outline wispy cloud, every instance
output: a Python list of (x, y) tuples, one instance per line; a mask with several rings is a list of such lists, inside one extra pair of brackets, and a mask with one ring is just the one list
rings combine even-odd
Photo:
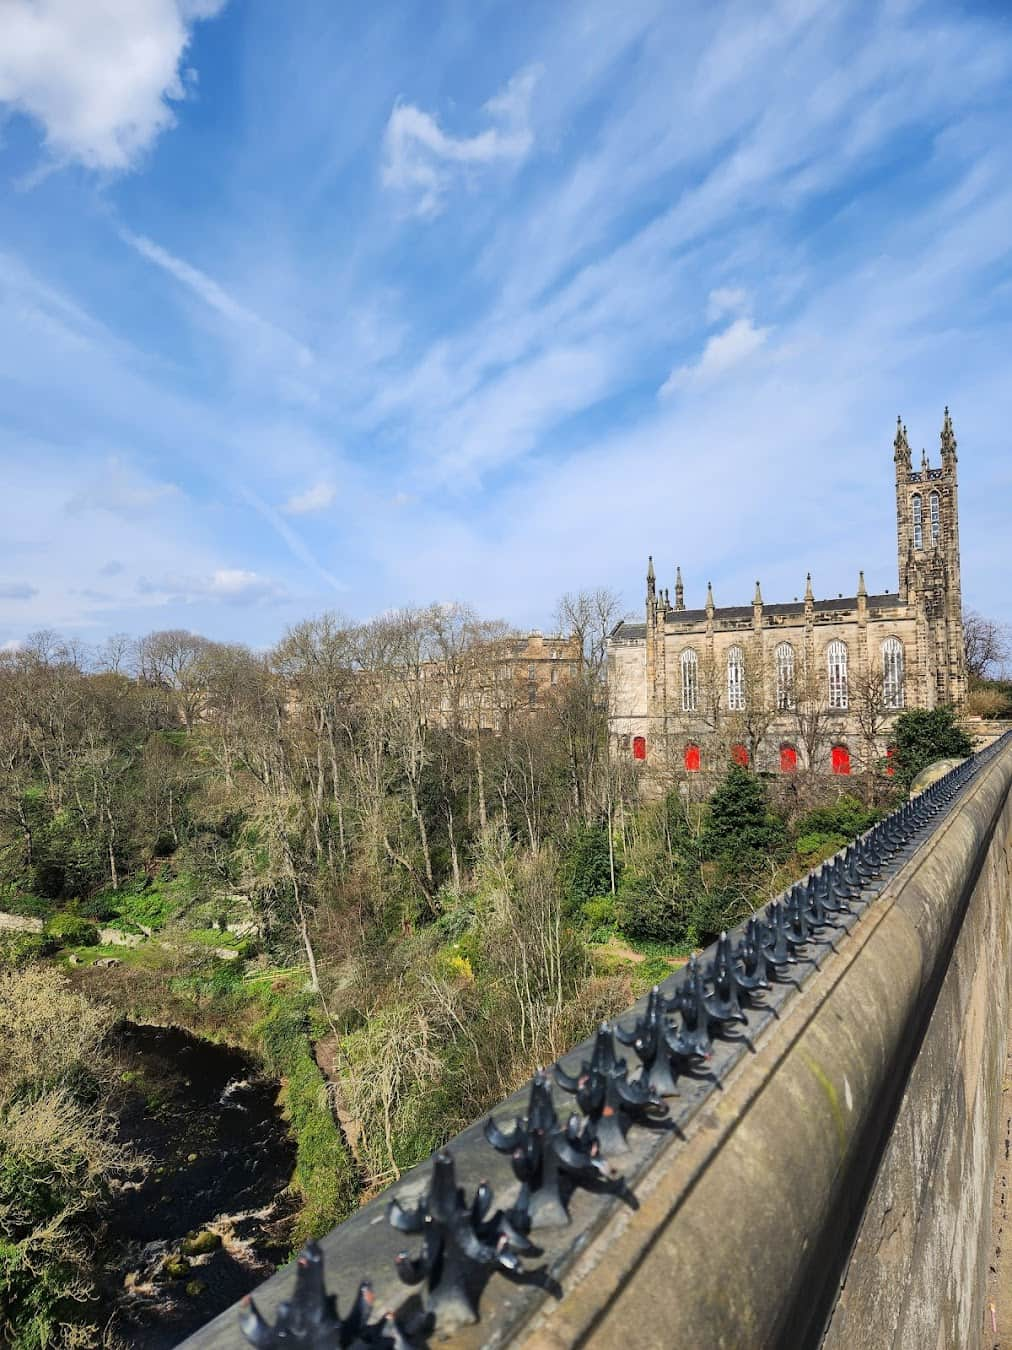
[(104, 511), (119, 516), (130, 518), (148, 513), (168, 500), (178, 498), (181, 490), (175, 484), (150, 480), (115, 456), (106, 459), (90, 482), (82, 486), (67, 499), (64, 510), (69, 514), (85, 511)]
[(207, 306), (233, 325), (246, 330), (261, 340), (281, 346), (303, 371), (313, 366), (313, 356), (308, 347), (237, 300), (213, 278), (184, 260), (177, 257), (147, 237), (124, 229), (120, 232), (125, 242), (139, 254), (171, 276)]
[(105, 0), (100, 6), (73, 0), (5, 0), (2, 17), (3, 37), (0, 47), (0, 101), (40, 122), (50, 154), (58, 161), (76, 160), (93, 169), (128, 170), (175, 119), (171, 104), (185, 98), (188, 73), (182, 65), (194, 22), (215, 16), (226, 0)]
[(531, 99), (540, 71), (528, 68), (514, 76), (503, 91), (483, 105), (489, 127), (471, 136), (455, 136), (443, 130), (435, 116), (410, 103), (398, 102), (389, 116), (384, 139), (382, 177), (384, 184), (403, 193), (417, 215), (431, 218), (441, 211), (452, 183), (470, 171), (499, 162), (520, 162), (529, 154), (534, 141), (529, 119)]
[(737, 318), (724, 331), (709, 338), (698, 361), (674, 369), (659, 390), (659, 396), (665, 397), (679, 388), (713, 382), (752, 356), (765, 342), (770, 329), (756, 327), (750, 318)]
[(243, 606), (278, 602), (286, 597), (286, 589), (274, 581), (252, 570), (233, 568), (219, 568), (207, 576), (193, 575), (168, 575), (153, 580), (145, 577), (139, 579), (137, 589), (143, 595), (157, 602), (185, 604), (208, 600)]
[(282, 508), (286, 515), (301, 515), (319, 512), (328, 508), (335, 500), (336, 490), (333, 484), (322, 481), (314, 484), (302, 492), (290, 496)]
[(8, 582), (0, 582), (0, 599), (21, 600), (29, 600), (38, 594), (38, 588), (24, 582)]

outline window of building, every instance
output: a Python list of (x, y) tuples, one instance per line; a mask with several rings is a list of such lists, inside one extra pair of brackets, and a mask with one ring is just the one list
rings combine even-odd
[(836, 709), (848, 709), (848, 654), (846, 644), (838, 640), (833, 640), (827, 650), (827, 656), (829, 691), (829, 707)]
[(697, 708), (698, 674), (698, 660), (695, 651), (691, 649), (687, 649), (682, 652), (680, 661), (681, 669), (682, 710), (686, 712), (695, 712)]
[(733, 762), (737, 765), (743, 767), (747, 767), (749, 763), (749, 754), (747, 749), (744, 744), (738, 743), (731, 746), (731, 757)]
[(745, 705), (743, 681), (744, 669), (744, 654), (742, 648), (738, 646), (733, 646), (728, 650), (727, 659), (727, 676), (728, 710), (733, 711), (740, 711), (744, 709)]
[(901, 709), (904, 705), (904, 651), (902, 643), (896, 637), (890, 637), (882, 643), (883, 673), (883, 702), (886, 707), (892, 709)]
[(798, 758), (796, 749), (793, 746), (785, 744), (780, 747), (780, 772), (787, 773), (795, 772), (797, 769)]
[(701, 767), (701, 758), (699, 746), (695, 744), (690, 744), (686, 746), (684, 754), (684, 763), (686, 771), (693, 772), (699, 771)]
[(528, 675), (527, 673), (528, 680), (533, 681), (536, 679), (536, 666), (534, 662), (529, 662), (528, 667)]
[(537, 698), (537, 685), (532, 683), (528, 688), (528, 702), (530, 707), (536, 706)]
[(938, 544), (940, 534), (940, 500), (938, 491), (932, 491), (929, 496), (929, 507), (930, 537), (932, 545)]
[(778, 710), (788, 710), (794, 707), (794, 649), (790, 643), (785, 642), (776, 647), (774, 654), (776, 685), (776, 706)]
[(633, 737), (632, 744), (632, 751), (634, 759), (639, 760), (646, 760), (646, 740), (644, 736), (639, 735)]
[(922, 516), (922, 499), (920, 494), (914, 494), (912, 501), (913, 540), (915, 549), (921, 549), (923, 545)]
[(844, 745), (837, 745), (832, 747), (831, 758), (832, 773), (836, 775), (849, 775), (851, 771), (851, 763), (849, 751)]

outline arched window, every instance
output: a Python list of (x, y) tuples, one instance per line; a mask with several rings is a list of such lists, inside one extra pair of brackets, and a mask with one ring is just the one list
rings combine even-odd
[(699, 771), (701, 766), (701, 759), (699, 746), (695, 744), (690, 744), (686, 746), (684, 754), (684, 763), (686, 771), (693, 772)]
[(788, 710), (794, 707), (794, 649), (790, 643), (785, 642), (778, 645), (774, 653), (776, 685), (776, 706), (778, 710)]
[(644, 736), (639, 735), (633, 737), (632, 744), (632, 751), (634, 759), (639, 760), (646, 760), (646, 740)]
[(923, 545), (922, 514), (922, 499), (920, 494), (914, 494), (912, 501), (913, 540), (915, 549), (921, 549)]
[(886, 708), (901, 709), (904, 705), (904, 651), (902, 643), (896, 637), (889, 637), (882, 644), (883, 674), (883, 702)]
[(785, 744), (780, 747), (780, 771), (784, 773), (796, 772), (798, 759), (796, 749), (790, 745)]
[(698, 659), (694, 650), (687, 648), (682, 653), (680, 661), (681, 669), (681, 678), (682, 710), (686, 712), (695, 712), (697, 708), (698, 670)]
[(832, 746), (831, 757), (832, 772), (836, 775), (849, 775), (851, 771), (851, 764), (849, 750), (843, 745)]
[(728, 710), (733, 711), (740, 711), (744, 709), (745, 703), (743, 682), (744, 670), (744, 654), (741, 646), (733, 646), (727, 652), (727, 676)]
[(848, 709), (848, 654), (846, 644), (839, 640), (835, 640), (828, 645), (827, 654), (829, 693), (829, 707), (836, 709)]
[(933, 490), (929, 496), (929, 507), (930, 539), (932, 545), (938, 544), (940, 536), (940, 500), (939, 493)]
[(743, 767), (747, 767), (749, 763), (749, 754), (747, 749), (742, 743), (737, 743), (731, 746), (731, 757), (734, 764)]

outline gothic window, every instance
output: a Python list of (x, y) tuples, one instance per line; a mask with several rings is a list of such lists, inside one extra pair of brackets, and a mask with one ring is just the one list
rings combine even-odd
[(731, 746), (731, 757), (734, 764), (743, 767), (747, 767), (749, 763), (749, 754), (747, 748), (742, 743), (737, 743)]
[(851, 763), (849, 751), (844, 745), (837, 745), (832, 747), (831, 758), (832, 773), (836, 775), (849, 775), (851, 771)]
[(698, 670), (698, 660), (695, 651), (690, 648), (683, 651), (680, 658), (681, 674), (681, 704), (683, 712), (695, 712), (697, 708)]
[(632, 742), (632, 750), (634, 759), (639, 760), (646, 760), (646, 739), (642, 736), (634, 736)]
[(921, 549), (923, 545), (922, 512), (922, 499), (920, 494), (913, 494), (912, 501), (913, 541), (915, 549)]
[(829, 707), (835, 709), (848, 709), (848, 654), (846, 644), (838, 640), (833, 640), (827, 650), (827, 656), (829, 691)]
[(883, 676), (883, 702), (886, 708), (901, 709), (904, 705), (904, 651), (902, 643), (896, 637), (891, 637), (882, 642)]
[(701, 759), (699, 746), (695, 744), (690, 744), (686, 746), (684, 754), (684, 763), (686, 771), (693, 772), (699, 771), (701, 766)]
[(727, 652), (727, 676), (728, 710), (733, 711), (744, 711), (745, 703), (743, 682), (744, 654), (742, 648), (738, 646), (733, 646)]
[(788, 710), (794, 707), (794, 649), (790, 643), (786, 642), (777, 646), (774, 653), (776, 684), (776, 706), (778, 710)]
[(798, 759), (796, 749), (791, 745), (785, 744), (780, 747), (780, 771), (784, 773), (796, 772)]
[(930, 537), (932, 545), (938, 544), (940, 534), (940, 500), (938, 491), (932, 491), (929, 496), (929, 507)]

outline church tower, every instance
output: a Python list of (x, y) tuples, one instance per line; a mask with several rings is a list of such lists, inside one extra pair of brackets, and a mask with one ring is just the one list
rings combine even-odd
[(958, 494), (956, 440), (948, 407), (944, 408), (940, 467), (931, 468), (926, 452), (922, 451), (920, 469), (914, 470), (905, 426), (898, 417), (894, 448), (897, 518), (897, 540), (900, 601), (917, 605), (928, 634), (929, 706), (947, 701), (961, 706), (966, 696), (966, 682), (963, 644), (958, 517)]

